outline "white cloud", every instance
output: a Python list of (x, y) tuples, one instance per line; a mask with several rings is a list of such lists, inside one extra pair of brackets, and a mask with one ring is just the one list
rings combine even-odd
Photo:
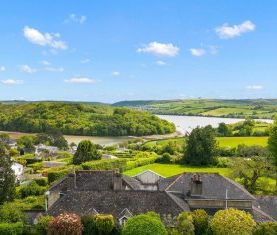
[(204, 49), (200, 48), (193, 48), (189, 49), (189, 50), (191, 54), (192, 55), (198, 57), (200, 57), (206, 54), (206, 51)]
[(119, 76), (120, 74), (121, 73), (117, 71), (113, 71), (112, 74), (112, 76)]
[(65, 21), (65, 23), (69, 23), (70, 21), (82, 24), (87, 20), (87, 17), (83, 15), (79, 16), (73, 13), (74, 14), (70, 14), (69, 16)]
[(138, 47), (137, 52), (142, 53), (148, 53), (153, 54), (157, 56), (165, 56), (172, 57), (176, 56), (179, 52), (179, 48), (171, 43), (166, 44), (164, 43), (154, 42), (150, 42), (150, 43), (141, 48), (139, 48)]
[(166, 65), (166, 62), (162, 61), (163, 60), (159, 60), (155, 62), (157, 63), (156, 64), (160, 66), (162, 66)]
[(245, 33), (249, 32), (254, 31), (256, 27), (255, 24), (248, 20), (247, 20), (238, 25), (229, 26), (228, 24), (224, 24), (221, 26), (216, 28), (215, 30), (218, 35), (221, 39), (228, 39), (240, 36)]
[(16, 85), (21, 84), (24, 82), (21, 80), (8, 79), (6, 80), (1, 80), (1, 83), (8, 85)]
[(49, 72), (63, 72), (64, 70), (64, 68), (62, 67), (46, 67), (45, 70)]
[(91, 62), (92, 61), (88, 58), (84, 59), (80, 61), (83, 65), (84, 64)]
[(37, 29), (26, 26), (25, 26), (23, 30), (24, 35), (27, 40), (34, 44), (42, 46), (47, 46), (51, 48), (64, 50), (68, 48), (66, 42), (60, 40), (57, 38), (60, 38), (60, 34), (58, 33), (43, 33), (38, 30)]
[(31, 66), (25, 65), (21, 65), (20, 68), (21, 72), (23, 72), (31, 74), (37, 72), (37, 70), (33, 68), (29, 67)]
[(46, 60), (42, 60), (41, 63), (42, 65), (49, 66), (51, 63), (50, 62)]
[(265, 88), (261, 85), (250, 85), (246, 87), (246, 89), (253, 90), (261, 90)]
[(87, 84), (92, 84), (97, 82), (95, 81), (97, 80), (86, 77), (74, 77), (72, 78), (71, 78), (67, 80), (65, 80), (65, 82), (72, 83)]
[(6, 70), (5, 66), (0, 66), (0, 72), (2, 72), (6, 71)]

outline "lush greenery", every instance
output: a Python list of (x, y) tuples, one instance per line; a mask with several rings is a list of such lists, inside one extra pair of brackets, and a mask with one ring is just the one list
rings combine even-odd
[(234, 235), (242, 234), (245, 235), (251, 235), (256, 225), (255, 221), (249, 213), (232, 208), (224, 210), (222, 210), (216, 212), (211, 221), (210, 225), (212, 232), (213, 230), (214, 235), (225, 235), (223, 234)]
[(36, 133), (46, 133), (50, 130), (58, 130), (64, 134), (95, 136), (124, 136), (131, 135), (138, 136), (156, 134), (163, 134), (170, 133), (175, 131), (175, 126), (172, 124), (153, 115), (146, 112), (133, 110), (125, 108), (116, 108), (106, 105), (86, 104), (54, 102), (40, 102), (38, 103), (10, 104), (0, 104), (0, 130), (11, 131), (31, 132)]
[(90, 141), (88, 140), (83, 140), (85, 141), (81, 141), (78, 145), (76, 153), (74, 155), (73, 160), (73, 164), (81, 164), (81, 163), (93, 160), (96, 160), (101, 158), (101, 156), (95, 145)]
[(163, 164), (155, 163), (153, 164), (147, 165), (135, 168), (124, 172), (124, 174), (131, 176), (133, 176), (142, 172), (146, 170), (151, 170), (165, 177), (168, 177), (176, 175), (181, 173), (188, 172), (196, 172), (215, 173), (219, 173), (225, 176), (229, 176), (231, 172), (229, 168), (206, 167), (201, 167), (189, 166), (173, 164)]
[(11, 169), (12, 161), (11, 163), (11, 158), (7, 155), (7, 151), (5, 147), (0, 142), (0, 205), (7, 201), (9, 201), (13, 200), (15, 193), (15, 176), (13, 170)]
[(152, 101), (127, 101), (119, 102), (113, 105), (119, 106), (123, 106), (143, 109), (151, 112), (157, 114), (185, 115), (189, 115), (223, 117), (230, 117), (243, 118), (247, 117), (256, 118), (273, 118), (277, 113), (277, 100), (260, 99), (244, 100), (230, 100), (208, 99), (187, 99), (185, 100), (174, 100)]
[(122, 233), (124, 235), (166, 235), (167, 233), (166, 229), (164, 225), (158, 217), (151, 214), (142, 214), (140, 215), (134, 216), (129, 219), (128, 220), (123, 228)]
[(270, 130), (270, 135), (268, 140), (269, 150), (271, 151), (273, 158), (274, 163), (277, 167), (277, 121), (276, 119), (273, 125)]
[(215, 163), (215, 159), (217, 152), (217, 143), (215, 137), (215, 133), (212, 127), (211, 126), (207, 126), (202, 128), (198, 127), (192, 130), (186, 142), (186, 146), (183, 161), (184, 162), (191, 165), (201, 166), (202, 165), (211, 165)]

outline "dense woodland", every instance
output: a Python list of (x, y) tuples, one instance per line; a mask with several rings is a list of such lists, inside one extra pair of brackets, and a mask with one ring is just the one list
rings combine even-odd
[(99, 104), (83, 104), (73, 103), (51, 102), (39, 102), (41, 103), (0, 104), (0, 130), (5, 131), (16, 131), (36, 133), (40, 133), (45, 132), (50, 129), (56, 129), (60, 131), (64, 134), (76, 135), (99, 136), (124, 136), (129, 135), (138, 136), (156, 134), (163, 134), (175, 132), (175, 126), (172, 124), (153, 115), (146, 112), (133, 110), (125, 108), (118, 108), (107, 105)]

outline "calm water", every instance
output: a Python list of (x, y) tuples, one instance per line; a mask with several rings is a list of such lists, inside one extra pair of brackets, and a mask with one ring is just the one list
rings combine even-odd
[[(212, 125), (213, 127), (217, 127), (219, 123), (223, 122), (229, 124), (235, 123), (243, 120), (244, 119), (224, 118), (207, 117), (189, 116), (164, 115), (156, 115), (159, 117), (166, 120), (174, 123), (178, 132), (181, 134), (184, 134), (191, 131), (194, 127), (200, 126), (202, 127), (208, 125)], [(82, 140), (90, 140), (94, 143), (104, 145), (114, 145), (130, 140), (136, 137), (131, 137), (127, 136), (123, 137), (103, 137), (81, 136), (65, 135), (65, 139), (70, 143), (73, 142), (77, 144)], [(16, 139), (23, 135), (25, 135), (28, 133), (12, 132), (7, 132), (11, 137)], [(153, 139), (157, 139), (165, 137), (170, 137), (170, 135), (162, 136), (156, 135), (154, 136), (150, 136), (147, 138)], [(270, 123), (274, 121), (267, 119), (259, 119), (260, 121), (264, 121)]]
[[(221, 123), (223, 122), (227, 124), (231, 124), (236, 123), (240, 121), (243, 121), (245, 119), (231, 118), (223, 118), (209, 117), (191, 116), (187, 116), (167, 115), (156, 115), (159, 117), (175, 124), (177, 131), (181, 133), (182, 134), (184, 134), (190, 131), (198, 126), (202, 127), (205, 126), (210, 125), (214, 127), (216, 127)], [(267, 122), (268, 123), (272, 123), (273, 121), (274, 120), (266, 119), (259, 119), (259, 121)]]

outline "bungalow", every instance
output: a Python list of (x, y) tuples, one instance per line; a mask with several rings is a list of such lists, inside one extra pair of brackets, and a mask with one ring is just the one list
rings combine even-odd
[(78, 171), (68, 175), (52, 186), (46, 193), (46, 212), (50, 215), (57, 215), (63, 212), (73, 212), (81, 215), (95, 213), (112, 214), (122, 224), (131, 216), (149, 211), (154, 211), (162, 216), (172, 215), (176, 216), (183, 211), (191, 211), (199, 208), (204, 209), (209, 213), (212, 214), (221, 209), (232, 207), (248, 211), (253, 214), (256, 221), (273, 221), (277, 219), (277, 213), (276, 198), (264, 200), (253, 196), (247, 190), (237, 183), (229, 179), (218, 174), (206, 173), (184, 173), (172, 177), (166, 178), (152, 171), (146, 171), (133, 177), (125, 176), (116, 171)]

